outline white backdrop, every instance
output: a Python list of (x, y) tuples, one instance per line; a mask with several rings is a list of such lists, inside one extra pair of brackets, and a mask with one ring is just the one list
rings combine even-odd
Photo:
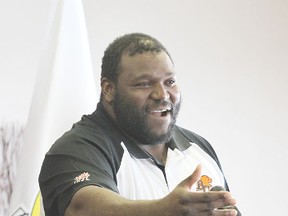
[[(232, 191), (238, 201), (238, 205), (245, 216), (286, 215), (287, 192), (286, 179), (288, 175), (285, 158), (287, 154), (288, 108), (288, 1), (280, 0), (207, 0), (203, 1), (187, 0), (151, 0), (141, 1), (83, 0), (95, 74), (97, 85), (99, 81), (100, 64), (103, 51), (115, 37), (124, 33), (138, 31), (153, 35), (166, 45), (175, 61), (183, 97), (183, 104), (178, 123), (202, 135), (213, 144), (221, 161)], [(48, 17), (48, 9), (52, 0), (39, 1), (35, 0), (0, 0), (0, 121), (17, 121), (26, 123), (33, 92), (34, 83)]]

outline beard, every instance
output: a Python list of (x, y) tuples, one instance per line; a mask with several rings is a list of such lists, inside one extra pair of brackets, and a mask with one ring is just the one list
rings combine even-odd
[(167, 113), (171, 115), (171, 120), (169, 125), (167, 131), (160, 134), (158, 134), (149, 126), (148, 121), (148, 110), (146, 106), (142, 109), (139, 109), (130, 101), (121, 96), (117, 91), (112, 104), (112, 106), (116, 116), (116, 121), (118, 126), (129, 135), (138, 141), (142, 144), (147, 145), (154, 145), (168, 142), (172, 139), (172, 135), (176, 123), (176, 119), (178, 115), (180, 109), (181, 103), (181, 97), (179, 102), (174, 105), (170, 102), (164, 101), (156, 102), (155, 100), (153, 106), (165, 105), (164, 106), (169, 104), (171, 108), (171, 112)]

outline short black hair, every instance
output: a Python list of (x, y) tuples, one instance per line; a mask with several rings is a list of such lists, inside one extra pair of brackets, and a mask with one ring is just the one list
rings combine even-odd
[(126, 34), (117, 38), (109, 45), (105, 51), (102, 59), (101, 74), (101, 78), (105, 77), (109, 80), (117, 84), (118, 76), (118, 67), (123, 53), (126, 52), (131, 56), (136, 54), (140, 54), (146, 52), (156, 52), (158, 53), (162, 51), (166, 52), (173, 64), (173, 60), (167, 50), (158, 40), (151, 36), (146, 34), (140, 33), (129, 33), (131, 34)]

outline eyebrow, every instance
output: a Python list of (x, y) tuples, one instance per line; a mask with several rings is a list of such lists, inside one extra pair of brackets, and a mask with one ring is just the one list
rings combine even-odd
[[(142, 79), (147, 79), (151, 77), (151, 75), (149, 74), (143, 74), (139, 76), (132, 76), (131, 79), (141, 80)], [(174, 72), (167, 72), (166, 71), (165, 76), (169, 77), (170, 76), (176, 76), (176, 73)]]

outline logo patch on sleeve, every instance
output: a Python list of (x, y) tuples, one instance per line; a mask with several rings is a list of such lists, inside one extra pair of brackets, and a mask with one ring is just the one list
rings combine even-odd
[(87, 172), (84, 172), (78, 176), (74, 178), (74, 184), (79, 183), (85, 181), (90, 181), (89, 176), (91, 175)]

